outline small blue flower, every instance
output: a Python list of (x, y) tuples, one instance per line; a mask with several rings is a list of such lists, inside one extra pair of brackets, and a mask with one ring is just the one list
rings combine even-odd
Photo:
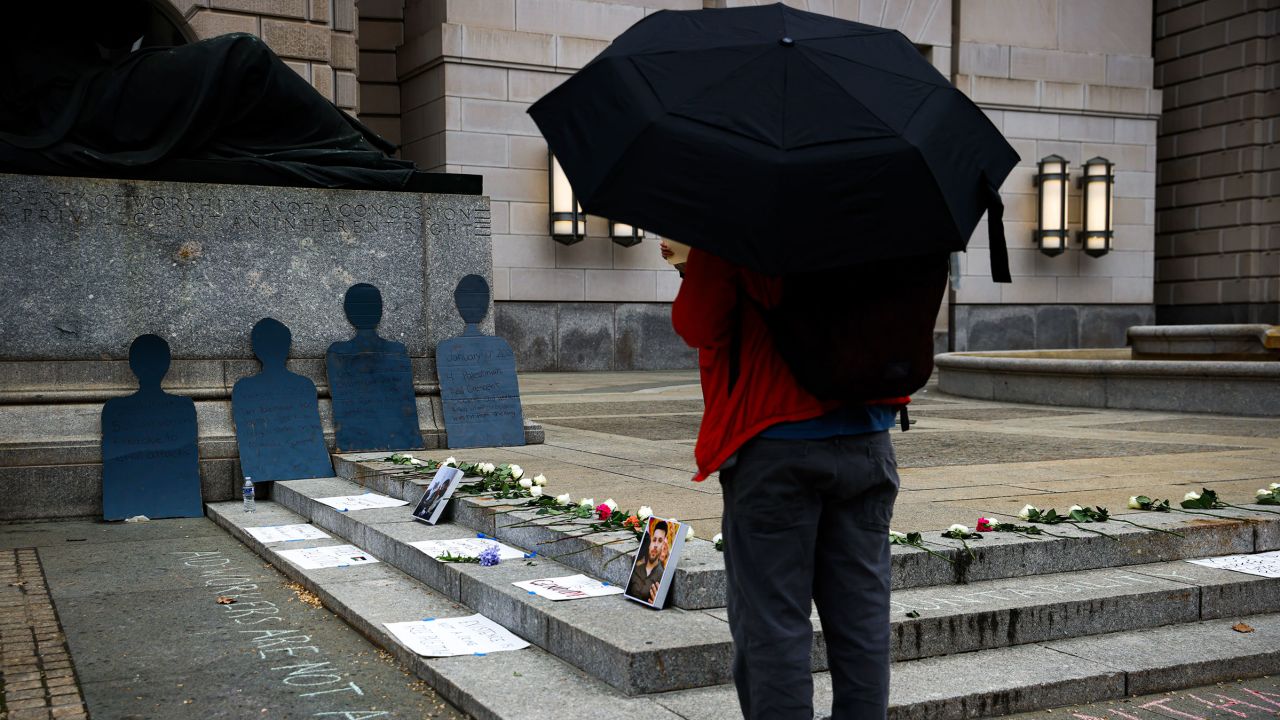
[(499, 548), (495, 545), (491, 545), (479, 553), (479, 564), (485, 567), (494, 566), (499, 564)]

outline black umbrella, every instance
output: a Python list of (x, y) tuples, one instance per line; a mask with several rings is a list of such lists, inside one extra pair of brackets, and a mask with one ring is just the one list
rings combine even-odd
[(585, 211), (638, 226), (768, 273), (841, 267), (866, 260), (962, 250), (984, 211), (991, 210), (993, 276), (1008, 281), (998, 187), (1020, 158), (980, 109), (938, 73), (900, 32), (777, 6), (657, 12), (632, 26), (586, 67), (532, 106), (529, 111), (562, 166)]

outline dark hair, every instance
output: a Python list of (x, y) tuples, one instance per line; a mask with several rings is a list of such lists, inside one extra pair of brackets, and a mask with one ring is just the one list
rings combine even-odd
[(660, 530), (669, 535), (668, 523), (664, 520), (659, 520), (652, 529), (651, 533)]

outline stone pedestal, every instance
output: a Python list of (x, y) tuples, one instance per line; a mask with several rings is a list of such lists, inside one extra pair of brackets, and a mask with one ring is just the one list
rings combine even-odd
[[(205, 500), (230, 499), (238, 488), (239, 472), (229, 398), (235, 381), (257, 371), (248, 336), (255, 321), (270, 315), (289, 326), (294, 337), (289, 368), (312, 379), (319, 389), (327, 439), (333, 442), (323, 355), (332, 342), (350, 338), (354, 331), (342, 313), (342, 297), (351, 284), (368, 281), (381, 289), (385, 306), (380, 335), (406, 344), (413, 363), (419, 415), (427, 447), (444, 447), (444, 429), (433, 355), (436, 342), (462, 332), (463, 324), (453, 305), (453, 290), (460, 277), (473, 272), (492, 280), (489, 198), (476, 196), (0, 175), (0, 384), (0, 519), (98, 515), (101, 495), (98, 415), (105, 399), (131, 393), (137, 387), (126, 361), (129, 344), (139, 334), (154, 333), (168, 340), (174, 356), (164, 389), (196, 399)], [(540, 430), (529, 428), (530, 441), (540, 441)]]

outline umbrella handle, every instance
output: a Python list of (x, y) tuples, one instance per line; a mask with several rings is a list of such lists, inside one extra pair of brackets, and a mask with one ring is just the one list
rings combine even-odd
[(990, 180), (984, 171), (982, 175), (982, 183), (986, 197), (988, 216), (989, 242), (991, 272), (993, 281), (999, 283), (1010, 283), (1011, 279), (1003, 218), (1004, 205), (998, 189)]

